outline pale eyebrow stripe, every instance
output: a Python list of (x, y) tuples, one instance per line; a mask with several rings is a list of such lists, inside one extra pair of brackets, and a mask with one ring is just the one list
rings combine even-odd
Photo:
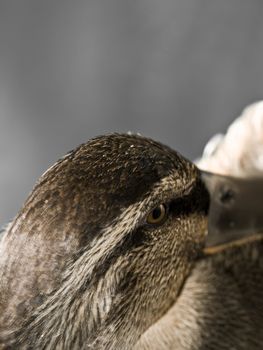
[[(79, 259), (79, 263), (83, 263), (87, 264), (89, 262), (91, 274), (98, 261), (102, 261), (103, 257), (109, 256), (117, 245), (122, 241), (126, 234), (127, 234), (135, 230), (141, 217), (149, 210), (149, 203), (153, 201), (157, 196), (161, 188), (168, 189), (171, 187), (171, 183), (179, 180), (174, 174), (170, 174), (157, 183), (153, 185), (152, 191), (141, 201), (138, 201), (127, 207), (114, 221), (114, 223), (108, 226), (101, 231), (101, 234), (97, 240), (95, 239), (91, 244), (89, 251), (85, 252)], [(195, 180), (187, 183), (183, 193), (186, 194), (191, 191)], [(182, 192), (177, 194), (182, 196)], [(181, 187), (184, 186), (181, 182)]]

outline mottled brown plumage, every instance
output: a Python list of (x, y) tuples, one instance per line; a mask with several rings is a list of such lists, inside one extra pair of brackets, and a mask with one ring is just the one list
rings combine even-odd
[[(259, 330), (262, 318), (261, 294), (261, 243), (257, 242), (204, 257), (202, 251), (206, 236), (208, 196), (196, 167), (170, 148), (140, 136), (115, 134), (94, 139), (71, 152), (57, 163), (43, 175), (0, 243), (0, 348), (31, 349), (178, 349), (186, 350), (212, 349), (260, 349), (261, 337), (255, 337)], [(159, 225), (149, 225), (146, 219), (148, 214), (161, 203), (165, 203), (169, 210), (166, 221)]]
[[(174, 151), (165, 146), (139, 136), (119, 135), (115, 134), (94, 139), (76, 149), (61, 160), (42, 176), (31, 194), (1, 242), (0, 253), (1, 288), (0, 311), (1, 342), (15, 348), (54, 349), (129, 349), (135, 344), (143, 332), (163, 315), (175, 300), (189, 271), (203, 244), (206, 228), (207, 195), (201, 182), (197, 168)], [(147, 214), (161, 203), (171, 203), (169, 217), (163, 225), (151, 226), (145, 223)]]
[(227, 350), (263, 350), (263, 334), (262, 330), (263, 320), (263, 282), (262, 278), (263, 266), (263, 243), (261, 239), (238, 247), (234, 246), (197, 262), (186, 280), (181, 293), (176, 302), (164, 316), (144, 333), (134, 350)]

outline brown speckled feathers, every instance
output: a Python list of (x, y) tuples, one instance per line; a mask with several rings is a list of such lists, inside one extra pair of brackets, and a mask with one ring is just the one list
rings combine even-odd
[[(259, 334), (262, 317), (261, 292), (262, 246), (259, 242), (204, 258), (203, 251), (207, 229), (208, 194), (200, 178), (200, 172), (193, 164), (166, 146), (141, 136), (113, 134), (96, 138), (82, 145), (61, 159), (42, 176), (0, 242), (0, 349), (128, 349), (175, 349), (179, 350), (260, 349), (261, 339)], [(164, 219), (156, 224), (149, 223), (149, 213), (159, 213), (160, 204), (165, 210)]]

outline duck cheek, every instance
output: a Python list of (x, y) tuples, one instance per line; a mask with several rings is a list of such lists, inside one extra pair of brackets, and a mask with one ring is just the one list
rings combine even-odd
[(193, 213), (182, 219), (181, 217), (181, 222), (180, 229), (176, 231), (180, 232), (180, 236), (181, 241), (187, 243), (187, 245), (192, 244), (193, 248), (197, 246), (197, 247), (205, 245), (205, 241), (208, 233), (208, 220), (207, 216), (203, 213)]
[(194, 241), (199, 244), (204, 245), (205, 243), (206, 238), (208, 234), (208, 217), (205, 215), (201, 215), (197, 218), (195, 218), (194, 223), (195, 231), (194, 229), (193, 237)]

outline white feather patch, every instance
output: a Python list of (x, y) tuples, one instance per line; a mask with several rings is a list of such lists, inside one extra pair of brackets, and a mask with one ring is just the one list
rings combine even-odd
[(228, 129), (225, 136), (217, 136), (211, 139), (205, 148), (204, 153), (201, 159), (197, 161), (197, 164), (200, 169), (226, 175), (242, 177), (263, 176), (263, 101), (261, 101), (249, 106), (243, 111), (242, 115), (233, 122)]

